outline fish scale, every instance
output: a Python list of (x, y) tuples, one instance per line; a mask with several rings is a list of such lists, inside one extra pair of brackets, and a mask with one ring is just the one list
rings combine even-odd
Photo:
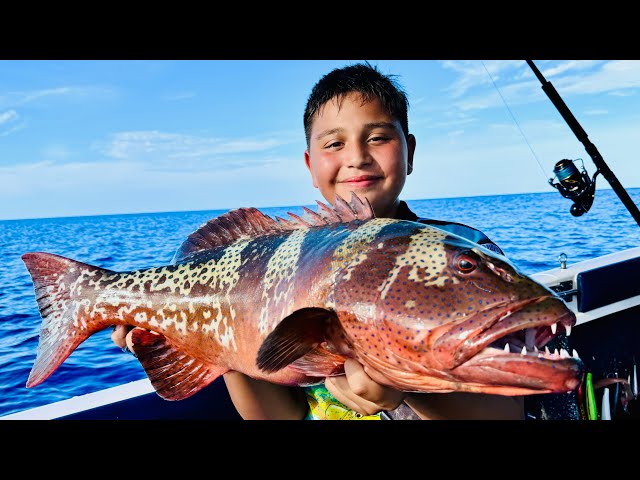
[(349, 357), (378, 370), (389, 386), (406, 391), (438, 392), (463, 391), (516, 395), (571, 391), (581, 383), (585, 371), (580, 359), (550, 354), (524, 355), (509, 352), (508, 343), (539, 348), (557, 335), (557, 322), (568, 332), (576, 317), (554, 292), (522, 274), (504, 257), (456, 235), (429, 225), (403, 220), (376, 218), (368, 202), (353, 195), (349, 203), (337, 196), (333, 209), (319, 202), (318, 213), (305, 210), (305, 215), (273, 219), (252, 208), (235, 209), (203, 224), (183, 242), (170, 264), (126, 272), (115, 272), (46, 252), (29, 252), (22, 257), (32, 277), (42, 322), (36, 359), (26, 384), (32, 388), (47, 379), (81, 342), (110, 325), (132, 325), (134, 349), (155, 390), (166, 400), (179, 400), (191, 396), (229, 370), (240, 371), (252, 377), (286, 385), (310, 385), (320, 383), (327, 376), (343, 374), (343, 362)]

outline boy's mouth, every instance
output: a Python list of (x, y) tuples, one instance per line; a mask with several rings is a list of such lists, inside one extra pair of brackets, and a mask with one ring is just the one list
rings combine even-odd
[(365, 175), (357, 176), (348, 178), (344, 180), (338, 182), (349, 186), (355, 188), (362, 188), (371, 186), (383, 178), (379, 176)]

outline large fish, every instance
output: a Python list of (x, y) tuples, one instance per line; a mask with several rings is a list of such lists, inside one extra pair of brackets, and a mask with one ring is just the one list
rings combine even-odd
[(268, 217), (252, 207), (233, 210), (205, 223), (186, 239), (169, 265), (124, 272), (115, 272), (49, 253), (26, 253), (22, 257), (31, 276), (42, 321), (36, 358), (27, 382), (27, 388), (41, 384), (89, 336), (112, 325), (135, 325), (133, 340), (137, 355), (157, 394), (170, 401), (189, 397), (229, 370), (241, 371), (252, 377), (286, 385), (311, 385), (343, 372), (343, 362), (350, 357), (383, 373), (389, 386), (411, 392), (443, 392), (460, 391), (515, 395), (573, 391), (582, 383), (584, 364), (566, 352), (545, 352), (544, 345), (562, 332), (568, 335), (577, 318), (551, 290), (523, 275), (503, 256), (441, 229), (415, 222), (375, 217), (369, 203), (353, 195), (349, 203), (338, 197), (333, 208), (318, 201), (318, 212), (307, 209), (302, 217), (289, 213), (289, 220)]

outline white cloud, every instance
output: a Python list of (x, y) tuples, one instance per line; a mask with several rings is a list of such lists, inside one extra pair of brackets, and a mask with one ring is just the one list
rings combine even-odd
[(587, 109), (582, 112), (583, 114), (591, 116), (598, 115), (606, 115), (610, 112), (609, 111), (605, 109)]
[(69, 87), (59, 87), (57, 88), (46, 89), (22, 93), (20, 103), (28, 103), (44, 97), (65, 95), (69, 95), (78, 90), (77, 88)]
[(451, 84), (447, 90), (453, 98), (458, 98), (466, 94), (469, 90), (479, 86), (484, 86), (501, 79), (503, 75), (506, 76), (525, 63), (521, 60), (517, 61), (511, 60), (472, 60), (470, 61), (448, 61), (442, 62), (442, 66), (446, 69), (453, 70), (459, 74), (456, 80)]
[(162, 99), (168, 101), (179, 101), (193, 98), (197, 97), (195, 92), (180, 92), (176, 93), (163, 95)]
[(563, 94), (584, 94), (615, 93), (626, 90), (640, 88), (640, 61), (636, 60), (617, 60), (603, 63), (600, 70), (589, 73), (582, 73), (579, 75), (565, 77), (554, 80), (554, 84), (558, 90), (562, 89)]
[[(549, 80), (549, 79), (553, 77), (569, 71), (581, 71), (585, 70), (590, 69), (604, 62), (600, 61), (584, 60), (576, 61), (574, 60), (572, 61), (563, 62), (546, 69), (540, 69), (543, 76)], [(532, 76), (534, 74), (531, 72)]]
[[(465, 111), (483, 110), (504, 105), (502, 98), (510, 105), (524, 104), (547, 99), (538, 80), (533, 75), (529, 67), (522, 61), (513, 61), (481, 62), (476, 60), (465, 62), (444, 62), (445, 68), (454, 70), (460, 74), (450, 87), (449, 92), (454, 99), (465, 95), (464, 99), (453, 103), (458, 110)], [(582, 60), (564, 62), (545, 69), (543, 74), (563, 96), (575, 94), (590, 95), (605, 93), (616, 95), (629, 95), (631, 90), (640, 88), (640, 61), (635, 60), (597, 61)], [(470, 90), (476, 87), (490, 85), (491, 81), (487, 69), (498, 86), (499, 92), (494, 88), (484, 88), (481, 93), (471, 94)], [(511, 80), (506, 77), (512, 74)], [(486, 71), (482, 64), (486, 65)], [(526, 75), (521, 74), (528, 71)]]
[(298, 205), (300, 198), (308, 199), (308, 204), (321, 197), (313, 188), (308, 174), (301, 158), (280, 158), (278, 162), (278, 169), (255, 165), (234, 171), (211, 169), (187, 172), (151, 171), (144, 164), (131, 162), (70, 163), (62, 165), (51, 162), (42, 162), (0, 169), (0, 219), (46, 217), (76, 215), (97, 215), (101, 214), (235, 208), (243, 206), (265, 207), (287, 205)]
[(8, 111), (0, 113), (0, 124), (6, 123), (15, 119), (18, 118), (18, 113), (14, 110), (8, 110)]
[(70, 157), (70, 151), (66, 145), (58, 144), (47, 145), (42, 151), (43, 158), (54, 160), (62, 160), (66, 159)]
[(54, 97), (85, 98), (90, 97), (94, 98), (109, 97), (115, 93), (114, 90), (108, 87), (96, 86), (63, 86), (53, 88), (25, 91), (14, 91), (5, 93), (0, 96), (0, 107), (5, 106), (19, 106), (37, 102), (43, 99)]
[(230, 168), (240, 168), (249, 164), (258, 164), (268, 162), (268, 154), (280, 147), (301, 141), (298, 132), (283, 133), (261, 139), (252, 138), (242, 139), (225, 139), (182, 134), (168, 133), (157, 131), (131, 131), (114, 134), (108, 143), (96, 144), (96, 148), (106, 156), (120, 160), (125, 160), (146, 162), (158, 168), (184, 169), (193, 167), (202, 169), (204, 162), (214, 162), (218, 165), (222, 164)]
[(0, 127), (7, 128), (3, 130), (0, 130), (0, 137), (6, 137), (12, 134), (25, 128), (27, 123), (24, 121), (20, 121), (19, 123), (15, 123), (20, 117), (15, 110), (9, 110), (4, 112), (0, 113)]

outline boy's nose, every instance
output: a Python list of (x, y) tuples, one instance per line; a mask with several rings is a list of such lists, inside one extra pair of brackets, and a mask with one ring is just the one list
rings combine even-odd
[(351, 145), (345, 152), (345, 165), (352, 167), (359, 167), (370, 164), (372, 163), (372, 159), (368, 150), (366, 146), (359, 145)]

